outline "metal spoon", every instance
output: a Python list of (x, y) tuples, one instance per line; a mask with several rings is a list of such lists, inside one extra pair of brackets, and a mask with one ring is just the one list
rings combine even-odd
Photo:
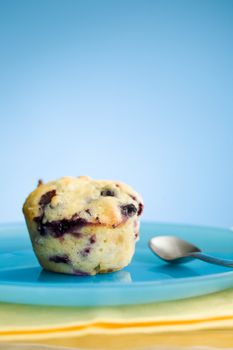
[(148, 244), (153, 253), (163, 260), (170, 263), (185, 263), (192, 260), (196, 258), (212, 264), (220, 265), (222, 266), (233, 267), (233, 260), (229, 260), (215, 257), (202, 253), (200, 249), (196, 246), (175, 236), (156, 236), (149, 240)]

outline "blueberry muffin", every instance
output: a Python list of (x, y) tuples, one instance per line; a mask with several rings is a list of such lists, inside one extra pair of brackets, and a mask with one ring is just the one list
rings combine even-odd
[(37, 188), (28, 196), (23, 207), (23, 211), (26, 221), (34, 251), (42, 267), (55, 272), (80, 275), (92, 275), (116, 271), (121, 269), (129, 264), (132, 258), (139, 235), (139, 218), (143, 210), (143, 201), (139, 194), (126, 184), (116, 181), (96, 180), (83, 176), (77, 177), (64, 177), (56, 181), (52, 181), (44, 184), (40, 181)]

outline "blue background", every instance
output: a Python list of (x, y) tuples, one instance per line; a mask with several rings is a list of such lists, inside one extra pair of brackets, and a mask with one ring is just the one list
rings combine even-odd
[(233, 226), (233, 155), (233, 97), (233, 1), (221, 0), (175, 0), (75, 0), (24, 0), (18, 1), (0, 0), (0, 161), (0, 221), (13, 221), (22, 220), (21, 207), (26, 196), (35, 186), (39, 177), (46, 181), (65, 175), (89, 175), (96, 178), (115, 178), (129, 183), (142, 193), (145, 203), (144, 219), (149, 220), (179, 222), (224, 226)]

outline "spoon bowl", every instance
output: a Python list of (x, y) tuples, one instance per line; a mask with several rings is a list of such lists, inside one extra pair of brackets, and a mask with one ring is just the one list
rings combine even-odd
[(203, 253), (201, 249), (191, 243), (184, 240), (176, 236), (155, 236), (149, 240), (148, 244), (153, 253), (161, 259), (169, 263), (177, 264), (184, 263), (188, 262), (194, 259), (198, 259), (210, 263), (223, 266), (229, 267), (233, 267), (233, 260), (224, 259), (211, 256)]
[(185, 263), (194, 259), (194, 257), (190, 256), (191, 253), (200, 252), (202, 251), (194, 245), (175, 236), (157, 236), (152, 238), (149, 242), (149, 246), (153, 252), (161, 259), (167, 262), (174, 263)]

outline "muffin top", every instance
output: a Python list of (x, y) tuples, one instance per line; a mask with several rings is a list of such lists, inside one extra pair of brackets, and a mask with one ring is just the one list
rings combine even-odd
[(24, 204), (23, 211), (27, 219), (36, 222), (39, 230), (41, 234), (46, 234), (46, 230), (64, 233), (64, 230), (72, 230), (72, 226), (92, 224), (96, 224), (110, 226), (114, 228), (118, 226), (134, 216), (140, 216), (143, 209), (143, 202), (141, 196), (129, 186), (119, 181), (101, 180), (94, 180), (86, 176), (77, 177), (63, 177), (55, 181), (44, 184), (40, 181), (37, 188), (29, 195)]

